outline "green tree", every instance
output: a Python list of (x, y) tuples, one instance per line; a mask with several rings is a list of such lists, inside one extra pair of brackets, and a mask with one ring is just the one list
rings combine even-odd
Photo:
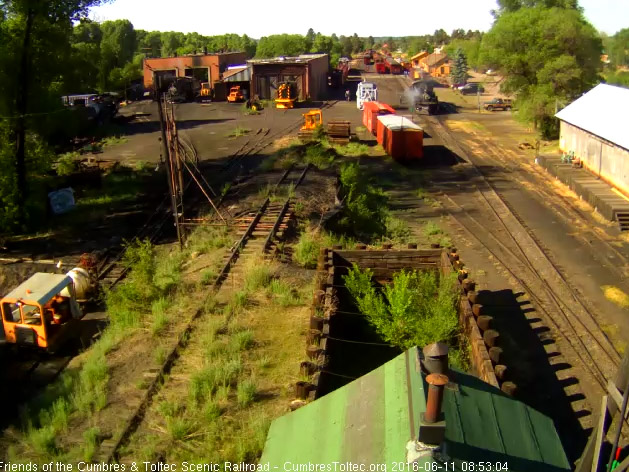
[(607, 41), (606, 51), (609, 56), (609, 60), (612, 66), (615, 67), (629, 66), (629, 28), (624, 28), (619, 31)]
[(366, 41), (365, 43), (365, 47), (368, 49), (370, 49), (374, 47), (375, 41), (373, 36), (369, 36)]
[(117, 68), (122, 69), (126, 63), (131, 62), (136, 50), (136, 40), (135, 31), (132, 24), (127, 20), (118, 20), (114, 21), (107, 21), (101, 24), (102, 38), (100, 45), (100, 76), (99, 87), (101, 91), (105, 91), (112, 86), (116, 87), (116, 84), (112, 84), (110, 78), (112, 71)]
[(360, 52), (364, 50), (363, 42), (361, 38), (360, 39), (356, 33), (355, 32), (351, 38), (352, 49), (352, 53), (356, 53)]
[(267, 37), (263, 37), (259, 40), (256, 52), (256, 57), (294, 56), (307, 52), (306, 45), (306, 41), (303, 36), (296, 34), (280, 34), (278, 35), (272, 35)]
[(310, 50), (313, 46), (313, 45), (316, 35), (313, 29), (309, 28), (305, 37), (306, 45), (306, 50)]
[(497, 0), (498, 8), (497, 10), (492, 10), (491, 12), (496, 18), (505, 13), (511, 13), (519, 10), (523, 8), (530, 8), (539, 7), (548, 9), (551, 8), (561, 8), (579, 10), (580, 12), (580, 8), (578, 5), (578, 0)]
[(481, 41), (476, 38), (471, 39), (456, 39), (451, 41), (445, 48), (445, 52), (452, 57), (455, 57), (456, 51), (461, 48), (466, 58), (468, 66), (474, 69), (481, 67), (479, 60)]
[(459, 48), (456, 51), (454, 55), (454, 65), (452, 69), (451, 75), (452, 79), (455, 84), (465, 83), (467, 78), (467, 73), (468, 69), (467, 60), (463, 50)]
[(584, 20), (580, 11), (574, 9), (533, 7), (520, 9), (500, 15), (491, 30), (483, 36), (480, 60), (489, 67), (500, 70), (506, 76), (500, 88), (504, 92), (516, 95), (520, 116), (524, 119), (533, 122), (534, 126), (543, 125), (541, 132), (547, 136), (552, 133), (553, 116), (556, 100), (567, 101), (573, 100), (589, 89), (598, 81), (601, 68), (600, 56), (602, 48), (601, 40), (594, 28)]
[(86, 18), (90, 7), (101, 2), (97, 0), (3, 0), (0, 5), (0, 111), (6, 118), (0, 124), (6, 130), (2, 140), (12, 156), (11, 162), (3, 166), (3, 174), (8, 181), (16, 184), (12, 187), (0, 189), (1, 211), (7, 208), (16, 208), (16, 219), (23, 221), (27, 220), (28, 181), (29, 171), (33, 169), (27, 165), (27, 161), (34, 161), (29, 142), (37, 138), (29, 130), (37, 130), (36, 116), (59, 108), (58, 94), (63, 93), (66, 86), (64, 76), (71, 57), (72, 22)]
[(450, 38), (446, 31), (442, 29), (437, 29), (434, 33), (432, 37), (432, 41), (435, 46), (439, 46), (443, 44), (447, 44), (449, 42)]
[(181, 47), (183, 43), (184, 36), (182, 33), (172, 32), (162, 32), (160, 36), (161, 36), (161, 57), (168, 57), (172, 56), (176, 53), (177, 49)]

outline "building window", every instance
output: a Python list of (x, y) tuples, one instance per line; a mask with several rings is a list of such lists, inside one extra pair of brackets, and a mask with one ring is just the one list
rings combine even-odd
[(440, 68), (440, 72), (442, 75), (445, 74), (445, 69), (446, 68), (442, 67)]

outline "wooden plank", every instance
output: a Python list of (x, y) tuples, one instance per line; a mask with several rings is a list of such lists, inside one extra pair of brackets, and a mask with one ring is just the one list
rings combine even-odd
[(603, 439), (604, 435), (606, 414), (607, 412), (607, 401), (608, 397), (603, 395), (598, 424), (596, 431), (596, 436), (594, 453), (592, 462), (591, 467), (591, 472), (597, 472), (600, 460), (600, 456)]
[(434, 257), (438, 261), (441, 256), (442, 249), (419, 249), (415, 250), (336, 250), (335, 253), (344, 258), (351, 257), (378, 257), (395, 255), (397, 257)]

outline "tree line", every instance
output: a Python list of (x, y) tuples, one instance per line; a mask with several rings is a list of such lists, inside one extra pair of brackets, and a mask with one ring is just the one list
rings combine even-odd
[[(197, 33), (161, 32), (135, 29), (129, 20), (107, 21), (99, 24), (88, 20), (89, 9), (108, 0), (2, 0), (0, 4), (0, 166), (0, 233), (21, 225), (29, 216), (29, 192), (38, 186), (37, 177), (48, 170), (53, 159), (55, 147), (68, 132), (68, 125), (73, 119), (61, 105), (60, 97), (67, 94), (123, 90), (142, 76), (141, 65), (144, 58), (208, 52), (244, 51), (248, 57), (268, 57), (306, 53), (329, 53), (333, 66), (341, 56), (348, 56), (364, 50), (385, 48), (394, 54), (400, 51), (411, 56), (422, 50), (432, 51), (437, 46), (445, 46), (447, 51), (460, 62), (465, 56), (465, 66), (474, 69), (492, 68), (500, 71), (504, 78), (502, 90), (516, 97), (520, 117), (533, 123), (548, 137), (556, 133), (556, 123), (552, 118), (557, 108), (578, 97), (603, 78), (612, 83), (629, 84), (629, 27), (612, 36), (600, 35), (585, 19), (577, 0), (498, 0), (494, 23), (488, 33), (458, 29), (449, 34), (441, 28), (429, 35), (401, 37), (370, 37), (325, 35), (309, 29), (305, 35), (277, 34), (255, 39), (234, 34), (206, 36)], [(603, 70), (600, 56), (605, 51), (609, 57), (609, 65)]]

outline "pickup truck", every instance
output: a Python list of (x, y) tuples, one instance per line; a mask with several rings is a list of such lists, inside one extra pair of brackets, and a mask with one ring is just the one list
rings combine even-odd
[(500, 110), (511, 110), (512, 106), (512, 100), (508, 99), (495, 98), (490, 101), (484, 103), (483, 108), (489, 111)]

